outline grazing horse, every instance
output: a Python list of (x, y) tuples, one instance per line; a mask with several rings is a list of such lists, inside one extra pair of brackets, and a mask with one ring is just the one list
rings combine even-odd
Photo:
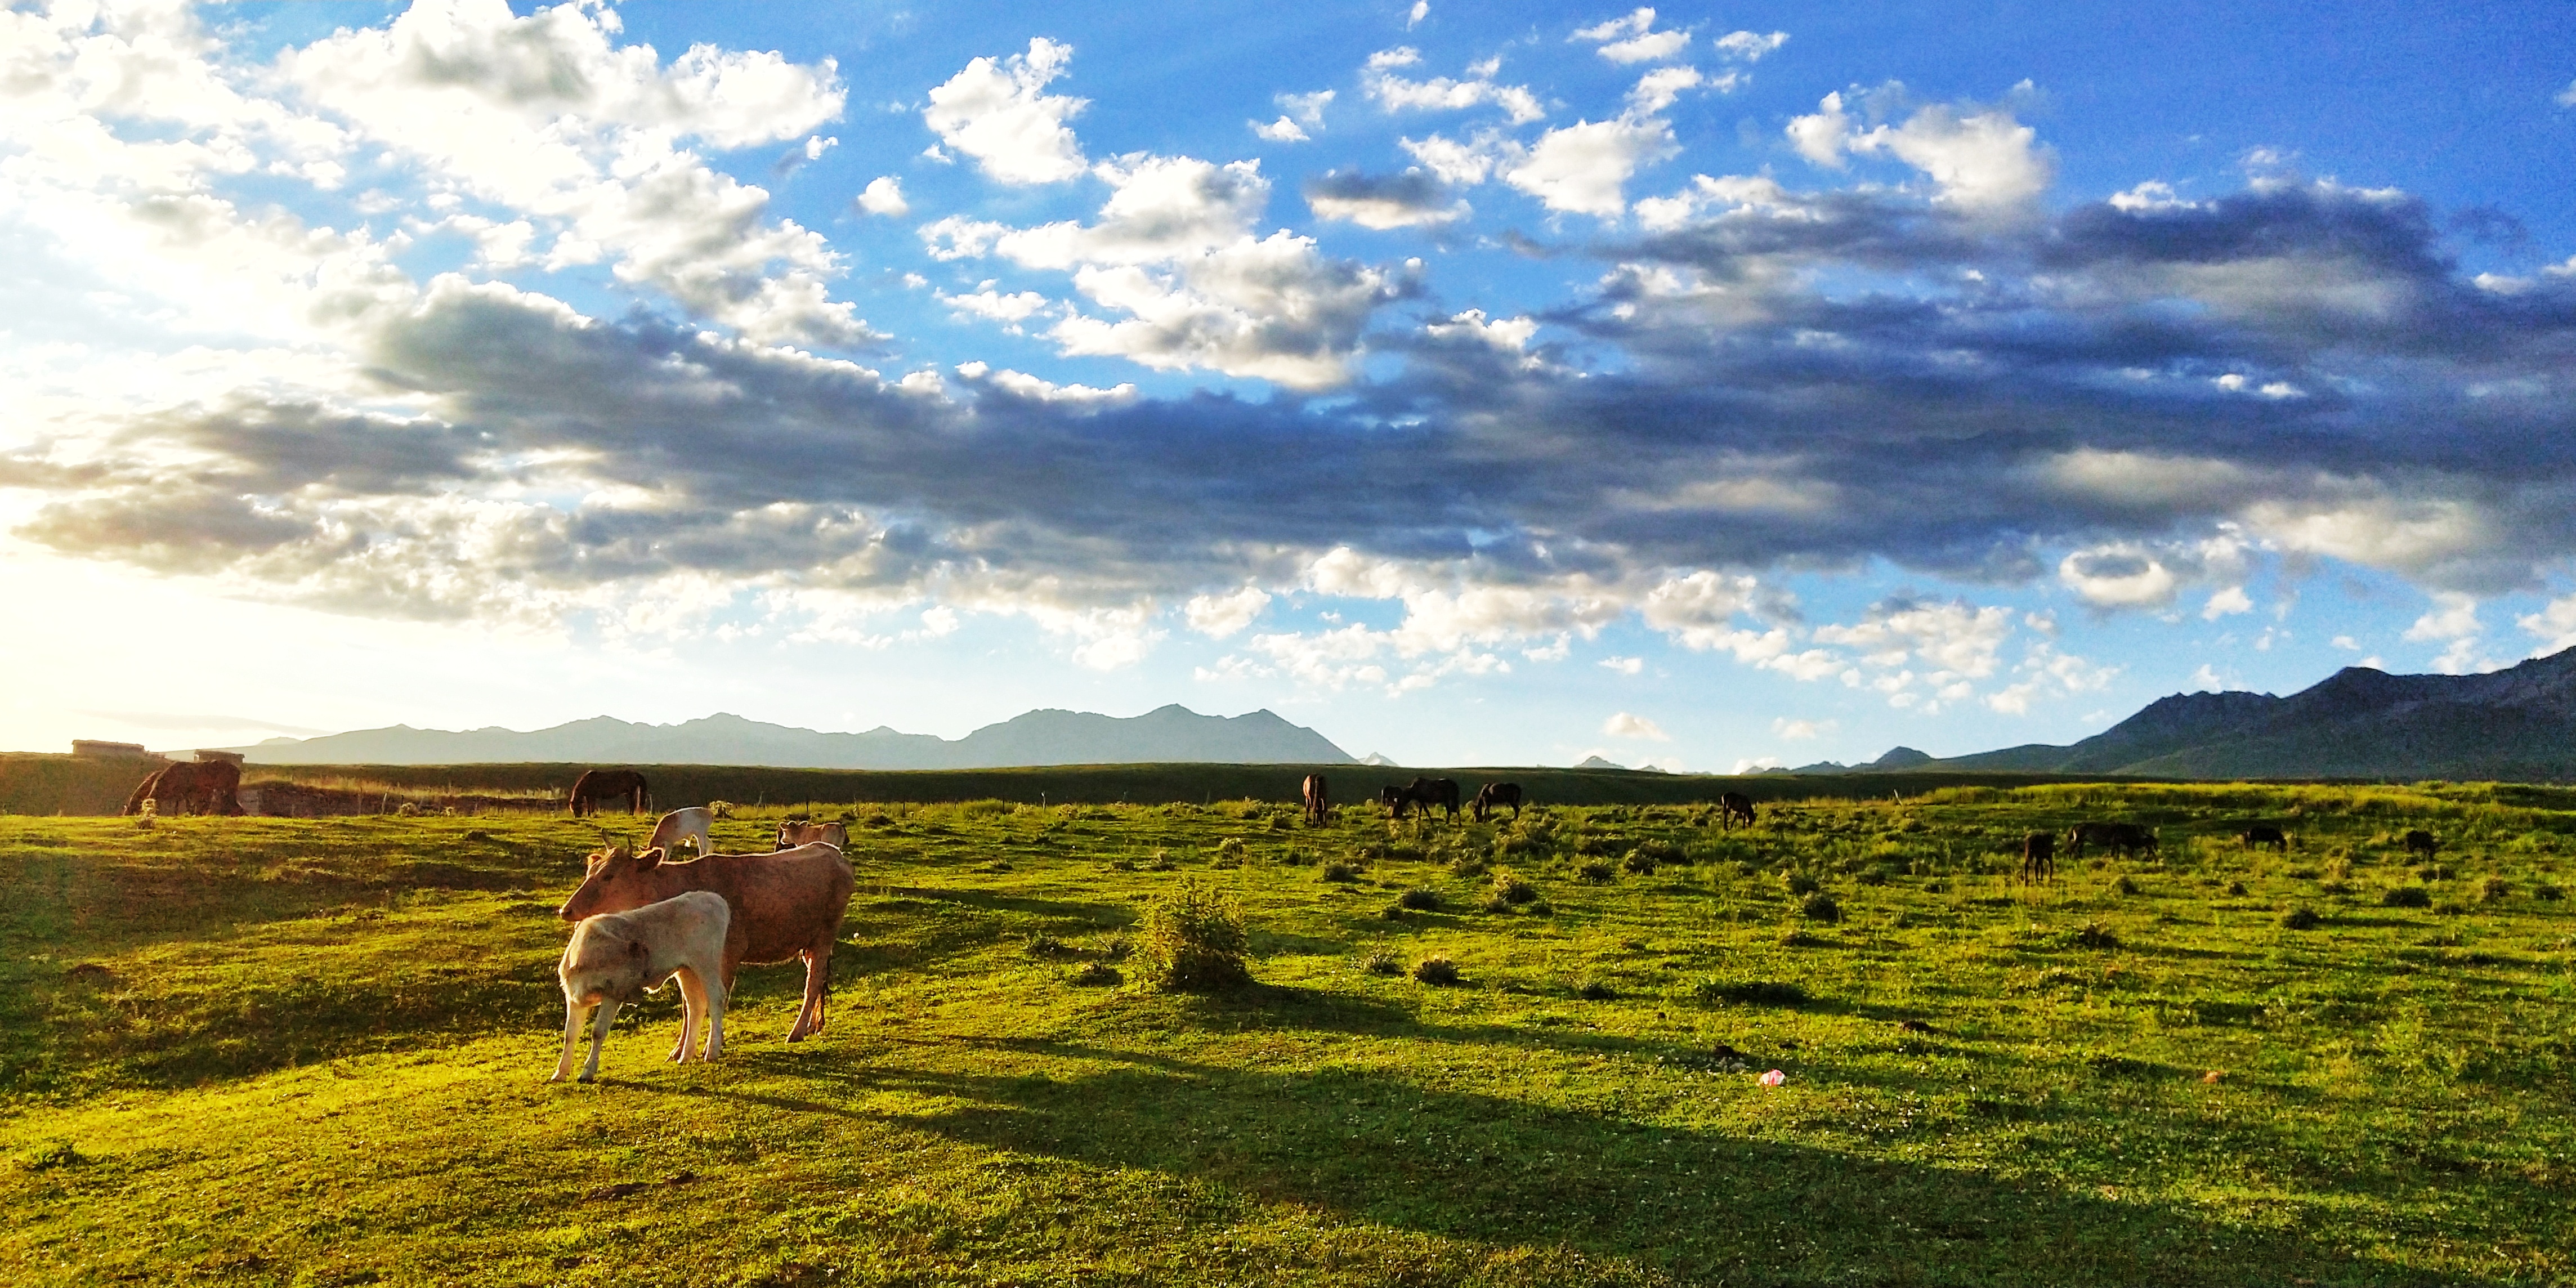
[(1508, 805), (1513, 811), (1515, 822), (1519, 818), (1523, 800), (1522, 788), (1516, 783), (1486, 783), (1481, 786), (1472, 803), (1471, 812), (1476, 821), (1483, 822), (1502, 807)]
[(1751, 799), (1738, 792), (1725, 792), (1719, 797), (1720, 818), (1722, 829), (1730, 829), (1736, 825), (1752, 826), (1756, 820), (1756, 806)]
[(1327, 778), (1321, 773), (1308, 774), (1302, 782), (1301, 789), (1305, 820), (1309, 826), (1322, 826), (1326, 824), (1329, 805)]
[(238, 815), (245, 813), (236, 796), (241, 775), (239, 767), (223, 760), (197, 763), (174, 763), (147, 777), (130, 796), (121, 813), (128, 815), (139, 814), (143, 801), (152, 799), (157, 814), (172, 815), (195, 813)]
[(2420, 854), (2427, 859), (2433, 858), (2439, 849), (2440, 841), (2430, 832), (2418, 829), (2407, 832), (2402, 840), (2403, 848), (2410, 854)]
[(625, 797), (630, 815), (643, 812), (648, 808), (649, 796), (644, 776), (630, 769), (594, 769), (583, 772), (571, 790), (570, 810), (574, 818), (598, 814), (602, 802), (613, 803)]
[(2125, 855), (2133, 856), (2142, 851), (2153, 854), (2158, 850), (2158, 840), (2153, 831), (2139, 824), (2114, 822), (2081, 822), (2070, 828), (2065, 837), (2067, 854), (2071, 857), (2081, 857), (2086, 845), (2096, 845), (2119, 850)]
[(2054, 859), (2056, 838), (2052, 833), (2044, 831), (2026, 833), (2020, 877), (2025, 882), (2053, 880), (2055, 874)]
[(1447, 817), (1454, 819), (1460, 808), (1460, 791), (1454, 780), (1418, 777), (1403, 787), (1388, 786), (1382, 790), (1380, 800), (1400, 818), (1407, 803), (1417, 806), (1426, 818), (1433, 807), (1443, 808)]
[(2249, 849), (2261, 846), (2270, 846), (2285, 854), (2288, 847), (2288, 838), (2278, 827), (2266, 824), (2256, 824), (2248, 827), (2239, 837), (2243, 847)]

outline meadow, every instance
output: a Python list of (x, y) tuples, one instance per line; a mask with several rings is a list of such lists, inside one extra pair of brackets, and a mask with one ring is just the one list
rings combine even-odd
[[(844, 926), (827, 1031), (790, 1046), (798, 968), (745, 968), (720, 1063), (669, 1066), (676, 997), (628, 1010), (593, 1086), (547, 1085), (562, 1021), (555, 912), (591, 848), (641, 827), (552, 816), (161, 819), (0, 816), (0, 1282), (50, 1283), (955, 1284), (2544, 1284), (2576, 1282), (2575, 793), (2551, 788), (2059, 784), (1766, 804), (1759, 826), (1729, 831), (1694, 804), (1544, 807), (1493, 824), (1396, 822), (1368, 805), (1310, 829), (1287, 803), (812, 805), (849, 820), (860, 889)], [(1252, 983), (1206, 994), (1151, 989), (1141, 968), (1146, 911), (1186, 892), (1240, 909)], [(2158, 855), (2071, 859), (2043, 886), (2015, 880), (2021, 835), (2091, 817), (2154, 824)], [(717, 824), (720, 849), (764, 849), (775, 806)], [(2289, 852), (2244, 849), (2233, 834), (2259, 820), (2295, 834)], [(2444, 838), (2431, 862), (2400, 848), (2411, 827)]]

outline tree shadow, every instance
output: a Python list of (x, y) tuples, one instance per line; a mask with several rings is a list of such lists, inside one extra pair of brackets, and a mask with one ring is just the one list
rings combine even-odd
[[(935, 1099), (938, 1109), (866, 1115), (996, 1151), (1042, 1154), (1105, 1170), (1135, 1168), (1222, 1186), (1261, 1200), (1468, 1242), (1490, 1250), (1570, 1248), (1586, 1257), (1632, 1260), (1687, 1281), (1934, 1283), (2001, 1282), (2210, 1284), (2475, 1282), (2356, 1258), (2292, 1230), (2226, 1222), (2197, 1210), (2108, 1198), (1931, 1163), (1870, 1159), (1806, 1145), (1662, 1125), (1432, 1086), (1398, 1075), (1337, 1069), (1308, 1072), (1245, 1070), (1067, 1042), (1005, 1041), (994, 1044), (1075, 1063), (1044, 1077), (809, 1065), (795, 1074), (820, 1083), (908, 1090)], [(827, 1089), (812, 1100), (711, 1090), (787, 1110), (847, 1117)]]

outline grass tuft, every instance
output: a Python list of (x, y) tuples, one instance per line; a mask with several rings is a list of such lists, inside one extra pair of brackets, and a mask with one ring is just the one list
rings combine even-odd
[(1249, 983), (1251, 978), (1245, 958), (1250, 939), (1239, 904), (1231, 897), (1203, 880), (1185, 879), (1173, 890), (1148, 906), (1136, 958), (1141, 979), (1154, 988), (1187, 992), (1223, 991)]
[(1413, 978), (1422, 983), (1435, 986), (1452, 986), (1458, 984), (1461, 978), (1459, 969), (1451, 959), (1441, 956), (1429, 956), (1420, 960), (1413, 969)]

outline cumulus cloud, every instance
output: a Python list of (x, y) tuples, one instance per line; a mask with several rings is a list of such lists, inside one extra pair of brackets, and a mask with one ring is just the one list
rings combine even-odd
[[(2021, 211), (2037, 198), (2054, 178), (2053, 153), (2037, 141), (2036, 130), (2018, 123), (2007, 109), (1935, 103), (1916, 110), (1901, 125), (1879, 124), (1865, 130), (1840, 92), (1824, 96), (1816, 113), (1795, 117), (1784, 131), (1795, 148), (1814, 164), (1840, 170), (1849, 155), (1888, 155), (1914, 168), (1935, 182), (1940, 203), (1967, 212), (1989, 214)], [(1863, 99), (1868, 106), (1904, 97), (1903, 87), (1892, 84)]]
[(1437, 181), (1416, 167), (1391, 176), (1371, 176), (1357, 172), (1333, 172), (1307, 182), (1303, 191), (1309, 206), (1319, 218), (1345, 221), (1380, 230), (1410, 227), (1436, 227), (1456, 222), (1472, 212), (1465, 202), (1454, 199)]
[(1717, 38), (1714, 43), (1722, 54), (1746, 62), (1753, 62), (1782, 47), (1789, 39), (1788, 33), (1777, 31), (1766, 34), (1757, 33), (1747, 30), (1737, 30)]
[(1773, 720), (1772, 727), (1775, 734), (1791, 741), (1810, 740), (1836, 732), (1839, 727), (1838, 722), (1830, 719), (1822, 720), (1793, 719), (1781, 717)]
[(1603, 725), (1601, 731), (1604, 736), (1635, 740), (1671, 741), (1671, 737), (1652, 720), (1623, 711), (1612, 715)]
[(1653, 31), (1657, 15), (1652, 7), (1639, 7), (1626, 16), (1574, 31), (1572, 41), (1596, 43), (1599, 56), (1614, 63), (1625, 64), (1672, 59), (1686, 50), (1691, 38), (1687, 30)]
[(1185, 605), (1185, 615), (1192, 630), (1216, 639), (1227, 638), (1247, 628), (1271, 601), (1272, 596), (1257, 587), (1247, 586), (1225, 595), (1204, 594), (1191, 598)]
[(1365, 93), (1389, 112), (1412, 111), (1454, 111), (1486, 106), (1501, 107), (1512, 124), (1523, 124), (1541, 119), (1547, 114), (1534, 94), (1524, 86), (1499, 84), (1492, 78), (1499, 69), (1498, 60), (1476, 65), (1467, 79), (1444, 77), (1414, 79), (1401, 72), (1422, 62), (1419, 52), (1411, 47), (1399, 47), (1374, 53), (1365, 64), (1361, 78)]
[(893, 176), (880, 176), (869, 183), (856, 200), (858, 208), (868, 214), (889, 217), (901, 217), (909, 214), (911, 207), (901, 191), (900, 180)]
[(1083, 174), (1088, 164), (1069, 121), (1086, 107), (1089, 100), (1043, 93), (1045, 87), (1068, 71), (1073, 47), (1041, 37), (1033, 37), (1026, 51), (1000, 60), (978, 56), (948, 81), (932, 89), (922, 118), (947, 146), (975, 159), (983, 173), (1004, 183), (1027, 185), (1062, 181)]

